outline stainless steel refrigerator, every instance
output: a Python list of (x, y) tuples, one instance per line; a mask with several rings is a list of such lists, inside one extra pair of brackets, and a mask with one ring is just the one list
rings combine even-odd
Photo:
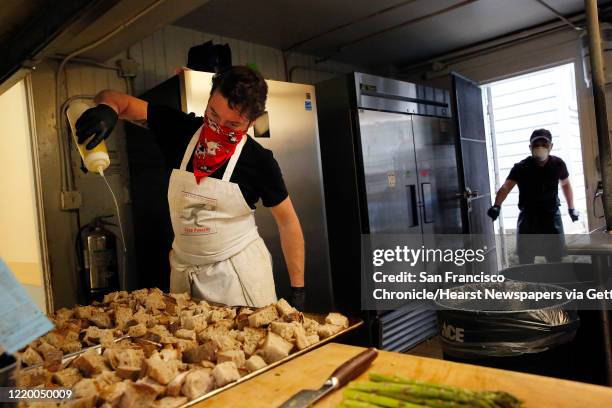
[(461, 232), (460, 204), (457, 198), (458, 182), (455, 144), (449, 121), (449, 93), (442, 90), (360, 73), (355, 73), (317, 84), (317, 96), (332, 269), (335, 305), (349, 314), (362, 313), (367, 323), (363, 341), (384, 349), (402, 351), (437, 333), (435, 313), (409, 303), (391, 312), (361, 312), (360, 296), (362, 289), (360, 285), (360, 239), (362, 234), (413, 234), (423, 239), (424, 234)]
[[(306, 243), (306, 257), (307, 309), (320, 312), (329, 311), (332, 307), (331, 279), (318, 131), (315, 86), (267, 80), (269, 90), (266, 106), (269, 122), (269, 131), (254, 134), (253, 128), (248, 132), (258, 143), (271, 150), (279, 164), (292, 201), (301, 223)], [(165, 166), (161, 153), (143, 129), (130, 125), (128, 140), (133, 207), (136, 215), (135, 235), (141, 286), (157, 282), (166, 282), (169, 271), (167, 256), (172, 240), (172, 233), (169, 223), (165, 191), (170, 170)], [(212, 73), (196, 71), (187, 71), (170, 79), (142, 95), (143, 99), (193, 113), (199, 116), (203, 115), (212, 85)], [(269, 210), (258, 204), (255, 213), (257, 226), (273, 257), (273, 268), (278, 297), (289, 295), (289, 281), (276, 224)], [(150, 225), (150, 218), (155, 218), (158, 225), (153, 230)]]

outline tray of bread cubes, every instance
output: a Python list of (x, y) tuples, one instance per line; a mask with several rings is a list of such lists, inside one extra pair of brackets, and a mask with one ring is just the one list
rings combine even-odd
[(18, 354), (22, 367), (17, 370), (16, 383), (19, 388), (59, 387), (73, 389), (73, 399), (62, 403), (30, 403), (38, 407), (68, 406), (81, 408), (106, 407), (130, 408), (139, 407), (171, 408), (191, 406), (334, 339), (362, 325), (363, 321), (334, 313), (324, 315), (302, 314), (283, 299), (276, 303), (260, 308), (219, 306), (192, 299), (187, 293), (167, 294), (156, 288), (136, 290), (130, 293), (124, 291), (109, 293), (103, 300), (90, 305), (58, 310), (53, 317), (55, 329), (36, 340)]

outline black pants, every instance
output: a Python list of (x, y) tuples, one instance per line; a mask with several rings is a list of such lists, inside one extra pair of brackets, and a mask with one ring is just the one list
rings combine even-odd
[(535, 256), (545, 256), (548, 262), (560, 262), (561, 258), (564, 254), (565, 244), (563, 226), (560, 212), (557, 208), (556, 211), (530, 211), (524, 210), (520, 212), (517, 224), (517, 250), (520, 264), (529, 264), (533, 263)]

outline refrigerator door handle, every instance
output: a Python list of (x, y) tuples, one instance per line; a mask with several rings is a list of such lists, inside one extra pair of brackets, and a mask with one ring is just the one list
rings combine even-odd
[(434, 223), (433, 216), (433, 207), (432, 209), (433, 201), (431, 187), (431, 182), (425, 182), (421, 184), (421, 192), (423, 199), (423, 206), (422, 204), (423, 212), (423, 224)]
[(406, 185), (407, 193), (407, 198), (409, 218), (409, 223), (410, 221), (409, 228), (415, 227), (419, 225), (419, 217), (417, 201), (417, 187), (414, 183), (410, 185)]

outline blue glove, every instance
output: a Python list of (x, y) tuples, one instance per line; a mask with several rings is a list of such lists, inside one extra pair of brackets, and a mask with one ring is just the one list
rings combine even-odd
[(571, 207), (568, 211), (570, 217), (573, 223), (574, 222), (579, 220), (579, 212), (576, 210), (572, 208)]
[(499, 217), (501, 208), (497, 205), (494, 205), (488, 209), (487, 214), (490, 218), (494, 221)]

